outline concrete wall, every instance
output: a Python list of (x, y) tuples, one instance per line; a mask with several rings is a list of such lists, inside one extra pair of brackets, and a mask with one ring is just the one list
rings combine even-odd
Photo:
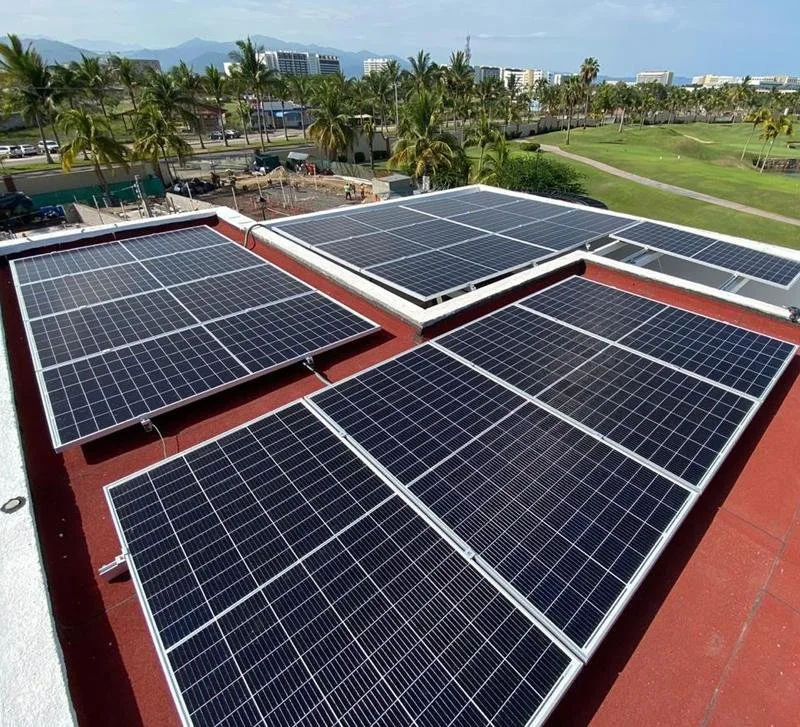
[[(0, 191), (20, 191), (30, 195), (34, 195), (99, 185), (97, 178), (92, 168), (78, 168), (69, 173), (64, 173), (57, 167), (52, 170), (37, 172), (26, 172), (8, 175), (2, 178), (2, 187)], [(104, 169), (104, 174), (110, 184), (121, 182), (133, 181), (135, 176), (146, 177), (153, 174), (153, 167), (148, 163), (132, 163), (127, 171), (121, 167), (117, 167), (111, 170)], [(169, 174), (165, 174), (165, 178), (169, 178)]]
[(166, 192), (167, 206), (171, 208), (174, 207), (177, 212), (186, 212), (207, 209), (212, 209), (219, 205), (214, 205), (202, 200), (193, 199), (171, 192)]

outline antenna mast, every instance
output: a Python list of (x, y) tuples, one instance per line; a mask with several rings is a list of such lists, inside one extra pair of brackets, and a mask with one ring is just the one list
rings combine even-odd
[(465, 48), (464, 52), (467, 65), (471, 65), (471, 51), (470, 44), (471, 36), (468, 34), (466, 37), (466, 41)]

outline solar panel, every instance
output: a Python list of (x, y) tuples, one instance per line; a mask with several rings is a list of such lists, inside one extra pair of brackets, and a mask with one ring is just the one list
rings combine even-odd
[(246, 250), (241, 245), (229, 244), (173, 254), (144, 261), (142, 265), (165, 286), (169, 286), (219, 274), (264, 264), (263, 258)]
[(579, 276), (573, 276), (558, 284), (548, 287), (528, 298), (520, 301), (520, 305), (611, 340), (617, 340), (638, 327), (666, 308), (663, 304), (607, 286), (595, 283)]
[(552, 251), (531, 244), (523, 243), (492, 235), (489, 235), (469, 241), (450, 246), (442, 250), (449, 255), (453, 255), (465, 260), (483, 265), (500, 273), (529, 265), (536, 261), (553, 256)]
[(250, 373), (207, 332), (198, 326), (80, 360), (40, 371), (41, 382), (51, 411), (54, 440), (57, 446), (62, 446), (126, 424), (133, 423), (185, 400), (212, 392), (246, 376)]
[(423, 346), (318, 393), (310, 399), (402, 482), (412, 481), (525, 402), (517, 395), (431, 346)]
[(226, 237), (204, 225), (141, 236), (121, 241), (126, 250), (139, 260), (168, 255), (178, 252), (199, 249), (222, 244), (230, 245), (231, 241)]
[(27, 258), (18, 259), (15, 266), (18, 280), (20, 284), (25, 284), (85, 271), (93, 269), (102, 268), (130, 262), (135, 258), (119, 243), (112, 242), (45, 254)]
[(510, 306), (436, 339), (438, 345), (442, 346), (530, 394), (539, 392), (606, 347), (606, 343), (543, 318), (519, 306)]
[(561, 224), (598, 233), (612, 233), (633, 225), (637, 221), (628, 218), (586, 210), (572, 210), (557, 219), (558, 224)]
[(507, 205), (514, 202), (516, 198), (514, 196), (486, 190), (478, 190), (469, 192), (461, 196), (459, 200), (472, 204), (487, 207), (495, 207), (503, 205)]
[(645, 561), (672, 527), (691, 498), (690, 492), (529, 403), (493, 426), (411, 485), (411, 491), (572, 641), (584, 648), (635, 579)]
[(710, 246), (693, 255), (692, 259), (701, 261), (719, 267), (737, 272), (742, 276), (786, 287), (791, 286), (800, 274), (800, 263), (789, 259), (721, 241), (717, 241)]
[(556, 251), (562, 252), (578, 248), (598, 236), (596, 233), (560, 225), (550, 221), (537, 221), (521, 227), (517, 227), (504, 233), (505, 236), (525, 242), (532, 243)]
[(430, 219), (429, 217), (411, 209), (394, 204), (390, 205), (371, 205), (366, 208), (348, 212), (347, 216), (360, 222), (371, 226), (379, 230), (389, 230), (394, 228), (412, 224)]
[(471, 282), (478, 282), (497, 275), (496, 271), (489, 267), (458, 258), (441, 251), (432, 250), (426, 253), (371, 267), (364, 271), (370, 275), (379, 278), (421, 300), (428, 300), (452, 291), (464, 288)]
[(283, 233), (288, 234), (304, 243), (312, 246), (369, 233), (376, 231), (373, 227), (361, 223), (354, 217), (339, 215), (326, 215), (298, 222), (282, 223), (274, 228)]
[(428, 197), (424, 196), (413, 198), (402, 203), (405, 207), (443, 218), (448, 218), (465, 212), (472, 211), (479, 208), (479, 205), (471, 204), (467, 201), (471, 195), (466, 195), (448, 196), (436, 196)]
[(672, 307), (664, 310), (619, 341), (624, 345), (760, 399), (765, 395), (794, 352), (794, 345), (755, 332)]
[(651, 222), (642, 222), (615, 235), (619, 239), (652, 248), (687, 257), (692, 257), (697, 253), (713, 244), (715, 239)]
[(106, 489), (145, 610), (185, 721), (194, 725), (241, 724), (417, 724), (524, 725), (540, 722), (577, 668), (576, 661), (484, 578), (302, 405), (293, 405), (199, 448)]
[(157, 280), (139, 263), (134, 262), (118, 266), (84, 272), (28, 284), (18, 288), (23, 301), (27, 316), (30, 319), (141, 293), (157, 289), (161, 287)]
[[(11, 262), (24, 322), (53, 443), (58, 451), (149, 417), (238, 382), (296, 362), (373, 332), (379, 327), (230, 241), (186, 251), (187, 240), (198, 245), (223, 238), (209, 230), (212, 236), (195, 231), (186, 238), (176, 232), (146, 237), (136, 251), (146, 259), (20, 285), (17, 269), (40, 273), (55, 270), (52, 263), (37, 266), (26, 259)], [(171, 241), (184, 251), (165, 254)], [(90, 264), (107, 261), (95, 255), (88, 258)]]
[(271, 265), (264, 265), (232, 273), (228, 273), (205, 279), (172, 287), (170, 291), (180, 303), (184, 306), (200, 321), (207, 321), (280, 300), (306, 294), (311, 290), (308, 286)]
[(437, 249), (452, 244), (480, 236), (481, 232), (462, 225), (458, 225), (446, 220), (432, 220), (393, 230), (393, 234), (427, 247)]
[(386, 262), (429, 250), (431, 248), (410, 241), (398, 236), (385, 232), (376, 232), (371, 234), (321, 245), (317, 248), (321, 253), (335, 257), (357, 268), (361, 268)]
[(374, 324), (319, 293), (312, 293), (233, 315), (208, 324), (207, 329), (231, 352), (252, 371), (266, 370), (314, 355), (375, 330)]
[(175, 305), (175, 300), (167, 291), (157, 290), (148, 293), (99, 304), (33, 320), (29, 323), (34, 344), (34, 350), (39, 360), (38, 367), (48, 367), (193, 325), (197, 322), (184, 308)]
[(490, 232), (499, 232), (530, 223), (529, 218), (521, 215), (514, 214), (513, 209), (519, 203), (512, 203), (499, 208), (480, 210), (451, 217), (452, 221), (457, 222)]
[(624, 598), (627, 590), (642, 577), (642, 565), (657, 550), (693, 496), (688, 490), (628, 458), (625, 454), (541, 409), (431, 346), (424, 346), (315, 395), (309, 399), (357, 445), (400, 482), (537, 609), (581, 649), (588, 645)]
[(570, 212), (571, 208), (564, 205), (559, 205), (538, 200), (525, 199), (521, 199), (512, 206), (508, 206), (504, 209), (507, 209), (515, 214), (538, 220), (543, 220), (549, 218), (560, 216), (566, 213)]

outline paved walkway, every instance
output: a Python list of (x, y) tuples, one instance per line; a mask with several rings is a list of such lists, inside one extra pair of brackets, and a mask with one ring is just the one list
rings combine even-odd
[(688, 189), (665, 183), (628, 172), (598, 161), (563, 150), (556, 146), (543, 144), (541, 148), (545, 151), (588, 165), (605, 172), (643, 185), (653, 187), (668, 192), (692, 198), (700, 201), (795, 226), (800, 227), (800, 219), (782, 215)]

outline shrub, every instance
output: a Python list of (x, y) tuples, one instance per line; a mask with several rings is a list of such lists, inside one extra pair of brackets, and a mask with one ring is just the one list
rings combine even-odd
[(525, 142), (520, 144), (520, 148), (524, 151), (530, 152), (534, 152), (539, 151), (540, 147), (541, 147), (540, 143), (536, 142)]
[(510, 158), (497, 173), (498, 186), (508, 189), (536, 194), (558, 193), (577, 194), (585, 194), (585, 188), (582, 181), (583, 177), (573, 168), (543, 154), (536, 154), (535, 156), (525, 157), (519, 156)]

